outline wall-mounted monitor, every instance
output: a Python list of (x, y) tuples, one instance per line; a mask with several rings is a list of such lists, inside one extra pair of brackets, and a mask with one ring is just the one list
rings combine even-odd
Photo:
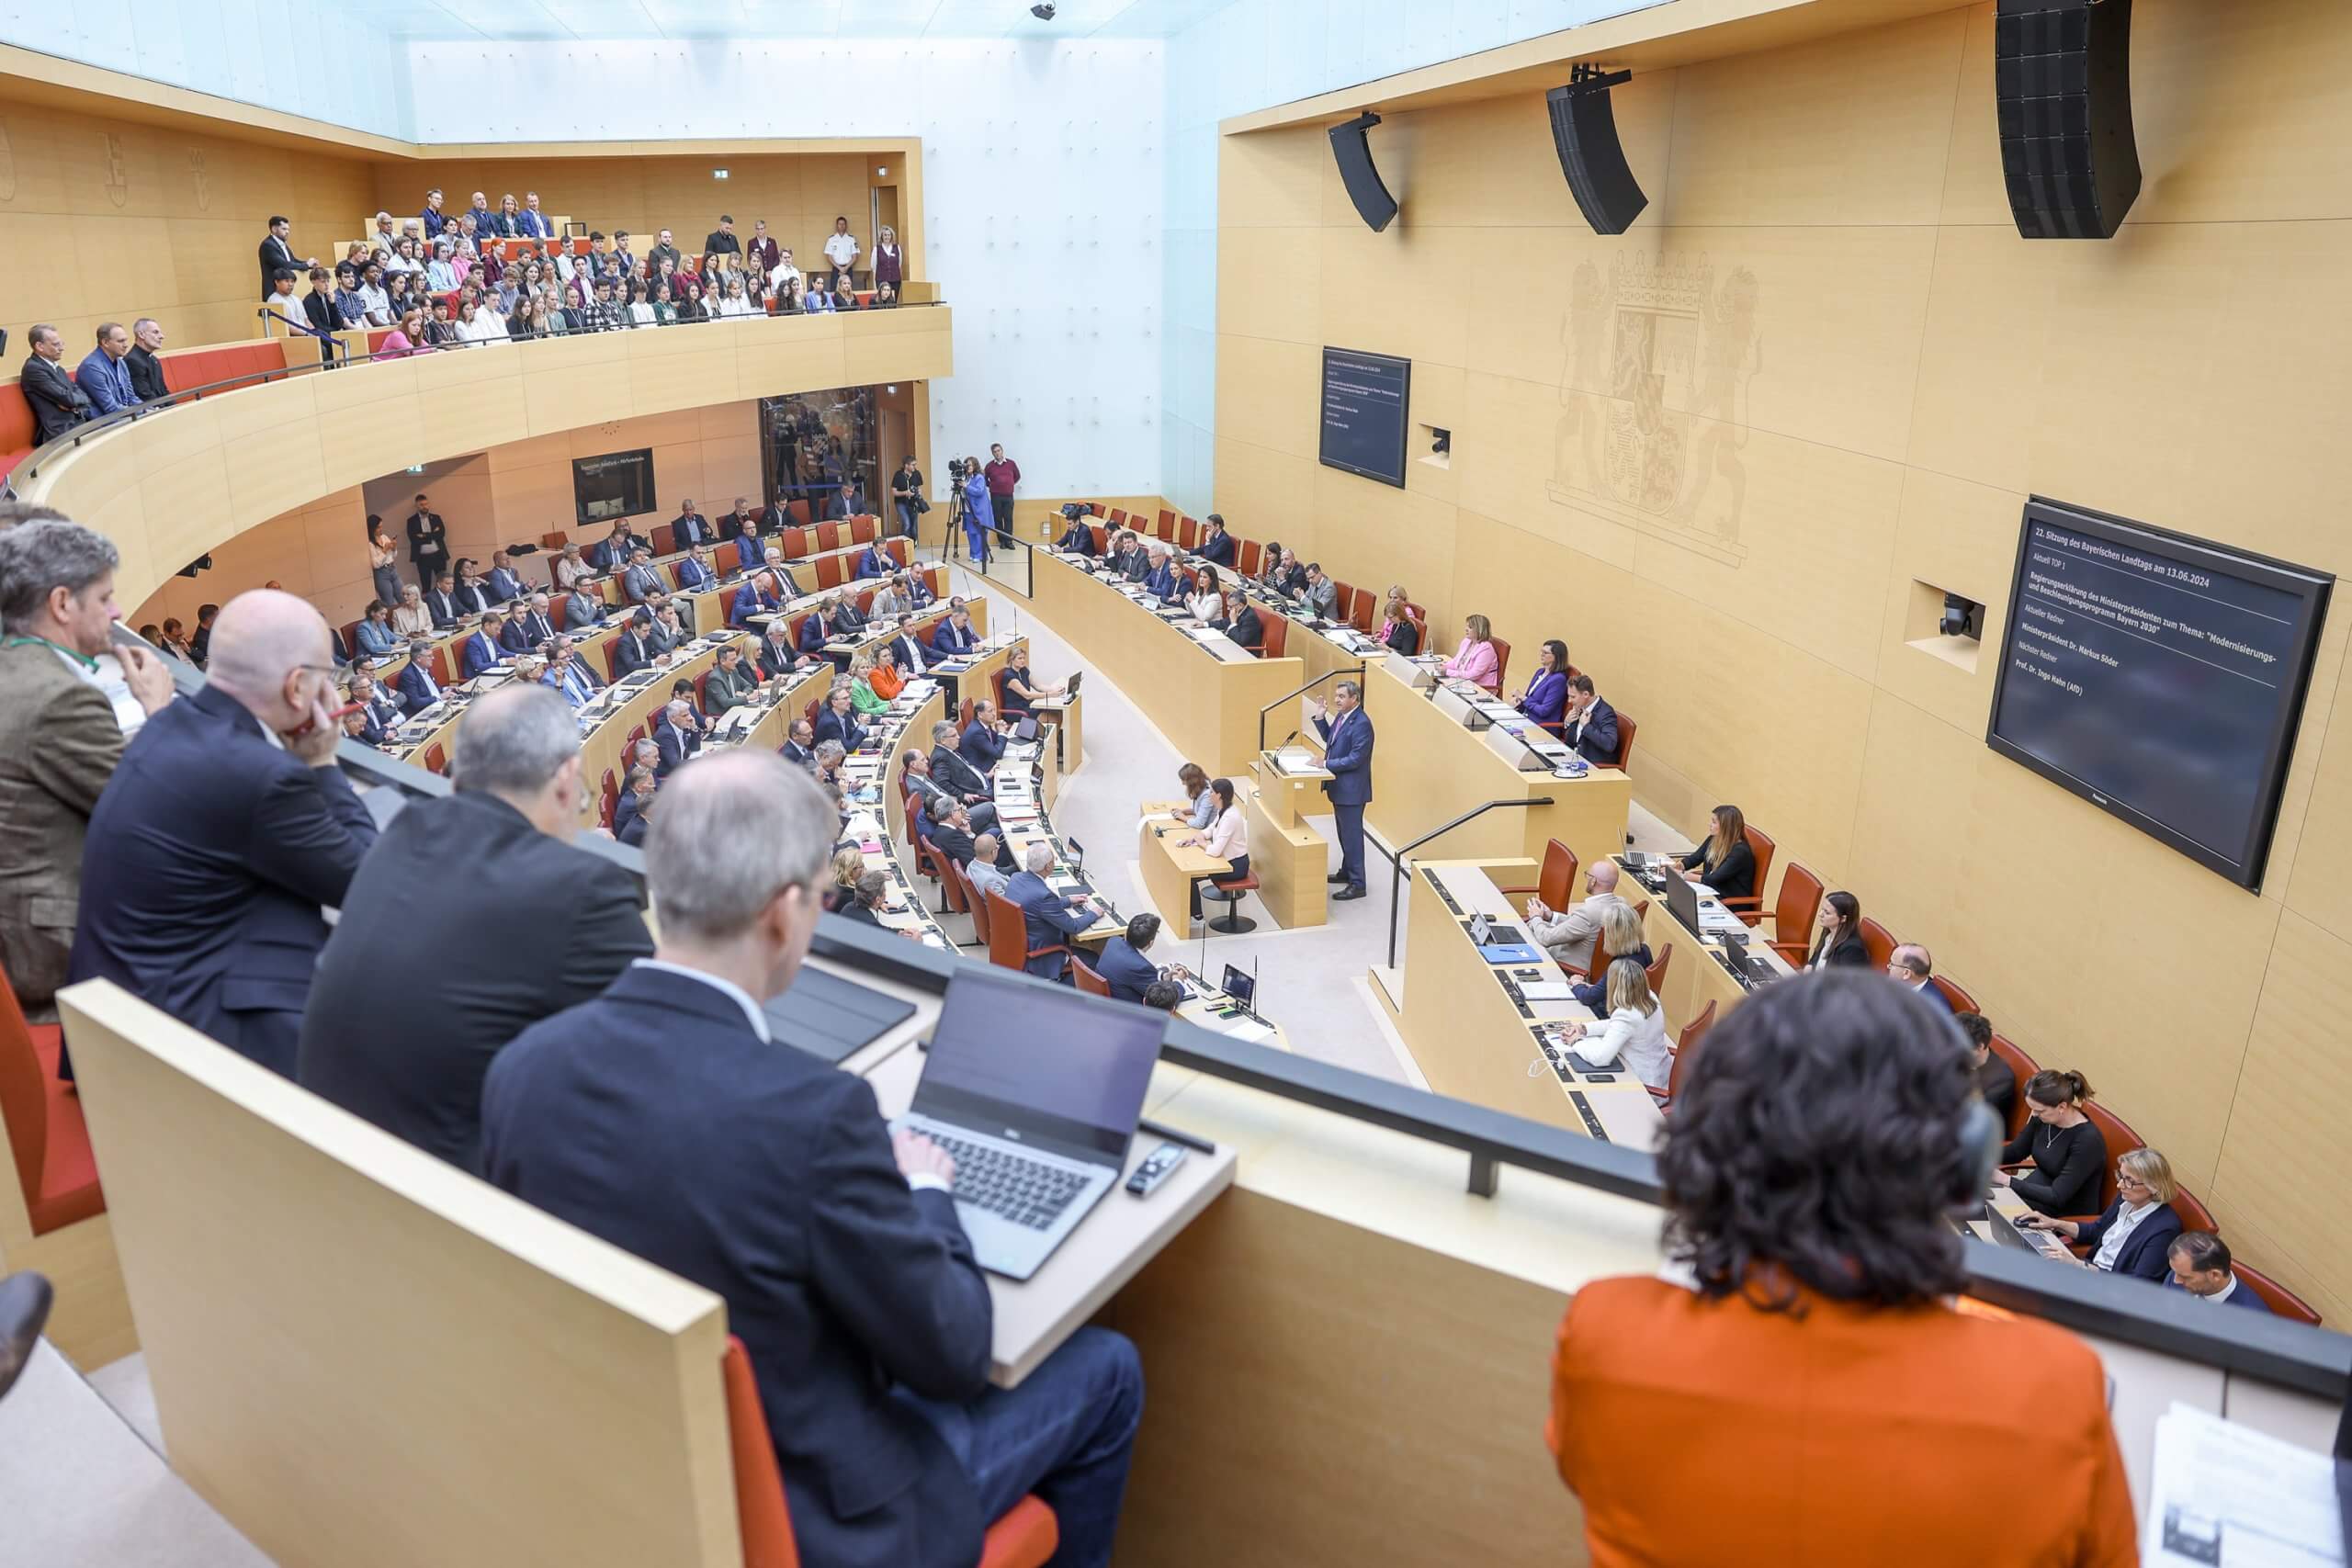
[(1323, 464), (1404, 489), (1406, 447), (1411, 362), (1406, 358), (1326, 347), (1324, 351), (1319, 457)]
[(651, 449), (646, 448), (573, 460), (576, 519), (582, 525), (607, 524), (617, 518), (650, 512), (656, 506)]
[(2036, 497), (2026, 505), (1986, 739), (1991, 747), (2247, 888), (2259, 890), (2334, 578), (2328, 574)]

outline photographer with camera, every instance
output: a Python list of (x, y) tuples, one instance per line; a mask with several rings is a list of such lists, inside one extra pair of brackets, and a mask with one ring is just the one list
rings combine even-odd
[(977, 569), (985, 569), (989, 558), (989, 537), (993, 515), (987, 478), (977, 457), (968, 457), (950, 466), (952, 474), (961, 467), (962, 519), (973, 565)]
[(901, 465), (892, 479), (891, 495), (903, 534), (910, 541), (917, 539), (920, 515), (929, 509), (922, 494), (925, 481), (914, 455), (910, 452), (903, 457)]

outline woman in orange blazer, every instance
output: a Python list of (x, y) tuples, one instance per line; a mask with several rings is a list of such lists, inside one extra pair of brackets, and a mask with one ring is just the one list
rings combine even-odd
[(1962, 1242), (1945, 1214), (1983, 1190), (1996, 1133), (1946, 1025), (1876, 974), (1825, 970), (1759, 991), (1711, 1032), (1669, 1118), (1659, 1162), (1669, 1210), (1668, 1248), (1695, 1284), (1652, 1278), (1600, 1280), (1577, 1292), (1557, 1336), (1549, 1439), (1561, 1477), (1580, 1498), (1595, 1568), (1745, 1562), (1846, 1568), (2108, 1568), (2138, 1562), (2134, 1522), (2098, 1359), (2070, 1333), (2043, 1323), (1961, 1314), (1947, 1300), (1962, 1285)]

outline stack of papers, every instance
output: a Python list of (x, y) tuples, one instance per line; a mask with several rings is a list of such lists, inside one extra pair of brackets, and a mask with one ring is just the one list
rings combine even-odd
[(2140, 1560), (2150, 1568), (2339, 1568), (2346, 1562), (2345, 1530), (2332, 1459), (2177, 1402), (2156, 1423), (2149, 1500), (2145, 1511)]

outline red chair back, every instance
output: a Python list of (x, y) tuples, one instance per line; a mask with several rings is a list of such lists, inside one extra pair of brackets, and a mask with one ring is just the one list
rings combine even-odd
[(872, 542), (876, 536), (876, 521), (869, 516), (861, 516), (851, 519), (851, 539), (854, 544), (865, 544)]
[(5, 972), (0, 970), (0, 1123), (5, 1123), (33, 1236), (38, 1236), (104, 1213), (105, 1205), (79, 1100), (55, 1075), (62, 1034), (58, 1025), (29, 1026)]
[(802, 559), (814, 552), (815, 536), (812, 530), (801, 528), (787, 528), (779, 536), (782, 552), (787, 560)]
[(1800, 863), (1792, 863), (1785, 872), (1774, 903), (1773, 920), (1776, 945), (1794, 945), (1800, 955), (1809, 949), (1814, 924), (1826, 889), (1818, 877)]
[(650, 533), (650, 540), (653, 554), (658, 558), (674, 553), (674, 534), (673, 525), (670, 524), (655, 525)]
[(2314, 1326), (2322, 1325), (2322, 1315), (2300, 1297), (2263, 1272), (2233, 1258), (2233, 1267), (2242, 1288), (2251, 1288), (2278, 1316)]
[(817, 524), (816, 530), (819, 549), (825, 551), (836, 550), (842, 544), (840, 526), (837, 522), (829, 521)]
[(1070, 962), (1077, 989), (1084, 993), (1108, 998), (1113, 994), (1107, 981), (1089, 966), (1082, 957), (1073, 953)]
[(828, 590), (841, 586), (845, 580), (843, 564), (841, 556), (828, 554), (818, 557), (816, 562), (816, 580), (819, 590)]
[(1942, 994), (1955, 1012), (1978, 1012), (1982, 1010), (1972, 995), (1957, 983), (1940, 976), (1930, 976), (1928, 983)]
[(1368, 635), (1372, 630), (1374, 615), (1378, 606), (1375, 597), (1370, 590), (1359, 588), (1355, 592), (1353, 603), (1348, 615), (1349, 621), (1358, 631)]
[(1650, 990), (1655, 998), (1662, 993), (1663, 980), (1668, 971), (1674, 950), (1672, 942), (1667, 942), (1653, 964), (1645, 972)]
[(603, 772), (600, 786), (598, 807), (601, 825), (608, 830), (613, 828), (619, 794), (614, 773), (608, 769)]
[[(2145, 1141), (2120, 1117), (2095, 1100), (2079, 1102), (2081, 1109), (2101, 1134), (2106, 1145), (2107, 1157), (2102, 1168), (2100, 1187), (2096, 1212), (2102, 1213), (2116, 1201), (2119, 1190), (2114, 1169), (2118, 1157), (2130, 1150), (2144, 1146)], [(2021, 1084), (2019, 1100), (2023, 1100)]]
[(1494, 649), (1497, 660), (1497, 675), (1498, 690), (1501, 689), (1506, 682), (1511, 646), (1510, 642), (1502, 637), (1489, 635), (1489, 645)]
[(1669, 1100), (1679, 1097), (1703, 1047), (1703, 1039), (1712, 1027), (1714, 1004), (1711, 1001), (1707, 1010), (1683, 1032), (1669, 1069), (1667, 1096)]
[(1890, 962), (1892, 953), (1897, 943), (1892, 933), (1878, 921), (1868, 916), (1863, 916), (1859, 922), (1859, 931), (1873, 967), (1883, 971)]
[(990, 964), (1014, 970), (1024, 970), (1027, 959), (1052, 953), (1068, 953), (1067, 947), (1057, 944), (1035, 950), (1026, 949), (1026, 922), (1023, 911), (999, 893), (991, 892), (984, 897), (989, 908), (989, 952)]
[(1515, 887), (1503, 890), (1510, 896), (1532, 891), (1543, 903), (1555, 911), (1566, 910), (1573, 900), (1579, 859), (1574, 851), (1556, 839), (1547, 840), (1537, 883), (1533, 888)]
[(1635, 721), (1621, 708), (1616, 711), (1619, 733), (1619, 748), (1612, 765), (1622, 770), (1627, 768), (1637, 728)]
[(1107, 514), (1108, 521), (1111, 525), (1125, 527), (1129, 520), (1129, 514), (1124, 508), (1111, 507)]
[(1201, 526), (1189, 517), (1180, 520), (1178, 534), (1178, 544), (1188, 552), (1196, 548), (1201, 536)]
[(1092, 537), (1094, 555), (1099, 558), (1107, 552), (1110, 530), (1101, 524), (1091, 524), (1087, 525)]
[(1776, 852), (1776, 842), (1770, 836), (1752, 824), (1745, 826), (1744, 834), (1754, 859), (1753, 893), (1748, 898), (1723, 900), (1748, 927), (1755, 927), (1762, 919), (1762, 897), (1769, 885), (1769, 874)]
[(1261, 610), (1261, 619), (1264, 628), (1263, 657), (1270, 659), (1284, 657), (1288, 619), (1270, 610)]
[(435, 740), (427, 746), (421, 760), (425, 770), (435, 774), (445, 774), (447, 771), (447, 755), (441, 741)]
[(975, 932), (982, 946), (992, 949), (992, 929), (988, 900), (982, 897), (965, 867), (950, 863), (960, 891), (966, 899), (967, 911), (973, 919)]
[(2199, 1231), (2218, 1233), (2220, 1227), (2204, 1202), (2185, 1188), (2177, 1188), (2171, 1203), (2181, 1222), (2184, 1232)]
[(1682, 1028), (1678, 1036), (1677, 1054), (1694, 1050), (1715, 1021), (1718, 1002), (1711, 998), (1702, 1011)]
[(968, 913), (969, 909), (962, 889), (960, 877), (955, 874), (955, 868), (947, 857), (932, 845), (917, 837), (916, 845), (919, 859), (926, 864), (932, 875), (941, 883), (944, 901), (949, 913)]
[(799, 1558), (775, 1451), (747, 1351), (739, 1337), (730, 1334), (722, 1359), (722, 1377), (729, 1426), (744, 1568), (799, 1568)]
[(1238, 542), (1236, 556), (1236, 566), (1242, 575), (1253, 578), (1258, 575), (1261, 562), (1261, 547), (1257, 542), (1244, 539)]
[(2023, 1085), (2040, 1070), (2037, 1062), (2002, 1034), (1995, 1033), (1987, 1043), (1991, 1055), (2007, 1065), (2015, 1077), (2018, 1091), (2013, 1098), (2006, 1132), (2007, 1137), (2014, 1138), (2023, 1128), (2029, 1115), (2023, 1091)]

